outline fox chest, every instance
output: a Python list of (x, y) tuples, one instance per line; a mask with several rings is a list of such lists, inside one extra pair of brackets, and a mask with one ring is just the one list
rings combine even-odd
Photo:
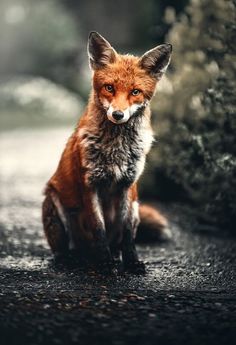
[(88, 137), (87, 139), (83, 163), (86, 173), (86, 180), (92, 185), (99, 185), (103, 184), (108, 185), (118, 183), (129, 185), (136, 181), (142, 173), (144, 168), (146, 155), (145, 150), (145, 143), (142, 138), (142, 137), (138, 135), (132, 138), (127, 138), (119, 137), (112, 140), (103, 140), (99, 137)]

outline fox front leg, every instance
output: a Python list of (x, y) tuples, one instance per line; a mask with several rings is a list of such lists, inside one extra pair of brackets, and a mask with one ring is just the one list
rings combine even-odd
[(138, 260), (138, 256), (135, 245), (133, 234), (132, 224), (127, 220), (124, 226), (123, 234), (122, 247), (122, 259), (123, 257), (124, 270), (133, 273), (145, 273), (145, 266), (143, 262)]
[(105, 223), (102, 210), (102, 206), (98, 196), (97, 191), (87, 188), (84, 194), (83, 200), (84, 202), (84, 218), (83, 223), (85, 227), (85, 231), (88, 231), (92, 236), (90, 243), (91, 255), (94, 262), (100, 265), (107, 265), (112, 266), (112, 258), (106, 235)]
[(136, 232), (137, 222), (136, 217), (133, 206), (133, 202), (128, 199), (128, 194), (125, 190), (120, 196), (116, 218), (116, 227), (119, 227), (121, 230), (121, 236), (122, 238), (120, 247), (122, 252), (123, 265), (125, 270), (130, 272), (137, 273), (145, 273), (145, 268), (143, 262), (139, 261), (138, 256), (135, 245), (134, 239), (134, 235)]

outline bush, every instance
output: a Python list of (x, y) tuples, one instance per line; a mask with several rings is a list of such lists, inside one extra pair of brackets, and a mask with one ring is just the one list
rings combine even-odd
[[(154, 103), (154, 121), (157, 126), (159, 143), (152, 153), (151, 158), (152, 183), (144, 181), (144, 188), (150, 187), (153, 191), (153, 184), (159, 179), (165, 182), (165, 188), (160, 189), (157, 182), (156, 195), (164, 197), (167, 189), (169, 198), (177, 200), (183, 196), (194, 203), (198, 210), (199, 218), (203, 218), (204, 222), (232, 230), (236, 219), (236, 140), (235, 131), (236, 127), (235, 108), (235, 72), (236, 68), (235, 59), (235, 1), (231, 0), (220, 1), (216, 0), (192, 0), (184, 13), (173, 26), (166, 39), (173, 44), (174, 50), (171, 67), (173, 72), (160, 84), (159, 93)], [(171, 188), (175, 193), (171, 194)]]

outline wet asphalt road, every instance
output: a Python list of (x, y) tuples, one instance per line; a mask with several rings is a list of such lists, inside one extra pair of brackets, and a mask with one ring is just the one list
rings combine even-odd
[(191, 222), (180, 228), (177, 223), (181, 215), (176, 215), (172, 208), (164, 209), (172, 221), (173, 240), (168, 244), (138, 245), (140, 256), (146, 263), (148, 273), (144, 276), (122, 275), (110, 277), (96, 273), (92, 270), (86, 272), (76, 267), (65, 267), (55, 265), (43, 235), (40, 209), (43, 186), (55, 168), (61, 151), (71, 129), (15, 131), (1, 134), (0, 145), (0, 281), (0, 344), (118, 344), (232, 344), (236, 336), (236, 320), (235, 309), (236, 295), (235, 262), (236, 244), (232, 239), (199, 234), (191, 232)]

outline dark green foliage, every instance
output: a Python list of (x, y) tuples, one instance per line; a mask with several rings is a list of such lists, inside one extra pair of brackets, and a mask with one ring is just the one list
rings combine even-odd
[[(158, 130), (159, 144), (152, 154), (151, 160), (154, 177), (157, 181), (161, 171), (161, 178), (165, 177), (165, 185), (168, 191), (168, 184), (174, 184), (176, 190), (184, 192), (184, 196), (193, 202), (198, 210), (199, 218), (209, 224), (215, 224), (223, 229), (233, 229), (236, 218), (236, 155), (235, 76), (236, 65), (235, 52), (236, 33), (235, 18), (235, 1), (229, 0), (224, 1), (210, 0), (193, 0), (190, 4), (185, 13), (173, 27), (167, 39), (174, 45), (174, 53), (172, 63), (173, 73), (160, 86), (160, 93), (155, 104), (158, 121)], [(177, 199), (181, 196), (172, 193), (172, 199)], [(162, 190), (158, 189), (159, 194), (166, 190), (162, 185)]]

